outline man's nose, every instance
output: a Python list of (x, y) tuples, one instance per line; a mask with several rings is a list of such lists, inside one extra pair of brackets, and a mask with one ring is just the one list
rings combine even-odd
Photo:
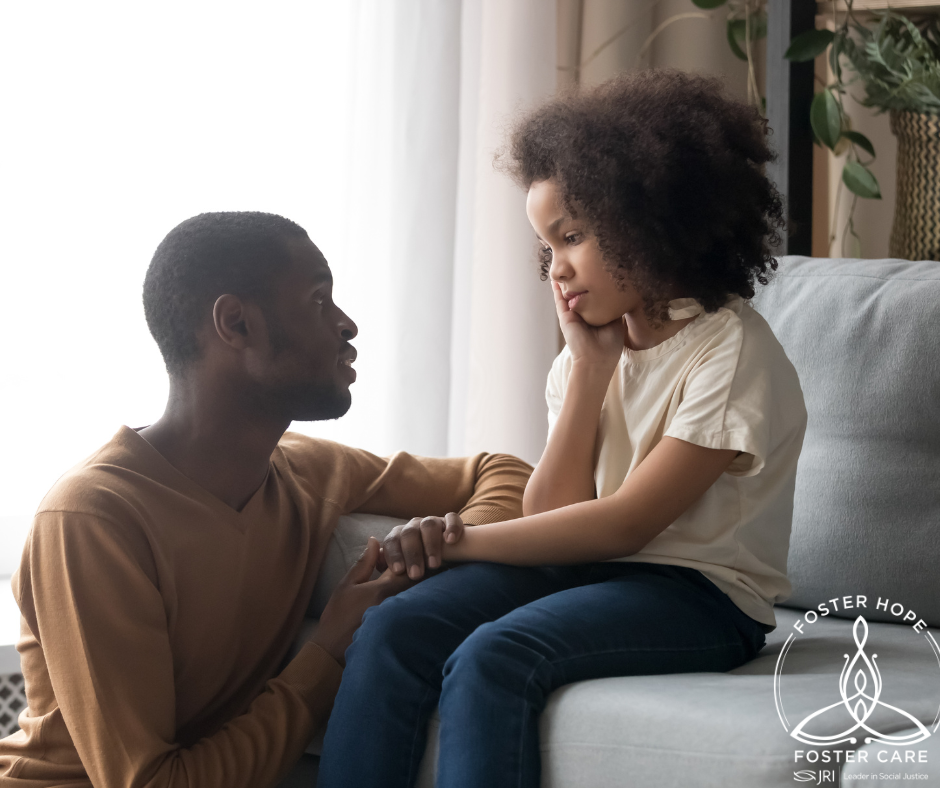
[(340, 309), (338, 309), (339, 317), (337, 321), (337, 326), (340, 332), (341, 337), (348, 341), (356, 337), (358, 333), (358, 327), (350, 317)]

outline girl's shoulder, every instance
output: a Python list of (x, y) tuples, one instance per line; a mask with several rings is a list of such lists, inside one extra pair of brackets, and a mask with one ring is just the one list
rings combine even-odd
[(738, 347), (739, 351), (736, 355), (736, 362), (751, 365), (774, 365), (784, 362), (790, 366), (785, 350), (767, 321), (750, 303), (739, 296), (733, 296), (725, 305), (715, 312), (704, 314), (700, 330), (690, 338), (698, 343), (716, 345), (733, 345)]

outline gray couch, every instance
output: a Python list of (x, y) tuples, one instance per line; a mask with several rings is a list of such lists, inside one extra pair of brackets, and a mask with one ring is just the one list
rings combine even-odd
[[(791, 258), (782, 258), (776, 280), (755, 298), (755, 306), (770, 323), (799, 372), (810, 418), (797, 478), (789, 567), (795, 594), (777, 612), (778, 625), (758, 659), (731, 673), (612, 678), (569, 685), (554, 693), (542, 718), (543, 785), (561, 788), (643, 787), (836, 785), (856, 780), (869, 785), (898, 785), (904, 773), (926, 775), (918, 784), (940, 785), (940, 653), (931, 644), (930, 627), (940, 627), (940, 271), (940, 263)], [(318, 616), (335, 584), (371, 535), (383, 536), (398, 520), (358, 515), (342, 518), (327, 555), (309, 612)], [(437, 753), (437, 721), (433, 719), (419, 786), (432, 786)], [(811, 743), (855, 727), (854, 731), (827, 745), (804, 744), (789, 734), (795, 731)], [(852, 663), (845, 689), (840, 692), (840, 671), (862, 651), (864, 655)], [(881, 738), (908, 735), (908, 745), (885, 744)], [(825, 616), (809, 613), (822, 603), (830, 612)], [(858, 687), (878, 704), (858, 695)]]

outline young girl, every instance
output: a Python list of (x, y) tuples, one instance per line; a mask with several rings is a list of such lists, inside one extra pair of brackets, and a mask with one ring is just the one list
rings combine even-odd
[[(796, 372), (766, 322), (746, 302), (776, 265), (769, 250), (783, 221), (780, 198), (761, 170), (772, 157), (765, 140), (766, 126), (755, 110), (724, 97), (717, 81), (672, 71), (648, 71), (619, 77), (587, 93), (553, 100), (522, 121), (512, 136), (508, 169), (528, 192), (526, 211), (540, 243), (542, 272), (550, 277), (565, 344), (547, 379), (550, 439), (525, 491), (522, 519), (456, 530), (449, 514), (442, 559), (462, 565), (431, 577), (368, 612), (353, 643), (326, 737), (318, 786), (411, 787), (417, 778), (429, 716), (439, 706), (441, 725), (437, 787), (539, 786), (538, 720), (550, 693), (566, 683), (620, 675), (731, 670), (755, 657), (775, 623), (772, 605), (790, 592), (785, 575), (795, 475), (807, 417)], [(435, 566), (440, 525), (413, 564)], [(401, 564), (395, 537), (385, 544), (390, 563)]]

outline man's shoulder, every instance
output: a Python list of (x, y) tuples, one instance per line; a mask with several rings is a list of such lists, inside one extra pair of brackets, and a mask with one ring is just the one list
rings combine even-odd
[(277, 445), (278, 451), (275, 456), (275, 461), (279, 454), (282, 459), (289, 463), (299, 463), (305, 465), (332, 467), (336, 462), (341, 461), (350, 452), (355, 450), (340, 443), (333, 441), (288, 431), (284, 433)]
[(136, 509), (136, 501), (143, 496), (143, 488), (152, 483), (127, 433), (132, 431), (124, 426), (112, 439), (63, 474), (53, 485), (44, 497), (37, 510), (37, 516), (55, 512), (63, 512), (91, 516), (106, 520), (116, 519), (129, 508)]
[(339, 501), (345, 496), (349, 480), (350, 458), (359, 451), (333, 441), (293, 432), (287, 432), (282, 436), (272, 457), (272, 462), (282, 476), (292, 481), (294, 487), (300, 492), (321, 498)]

